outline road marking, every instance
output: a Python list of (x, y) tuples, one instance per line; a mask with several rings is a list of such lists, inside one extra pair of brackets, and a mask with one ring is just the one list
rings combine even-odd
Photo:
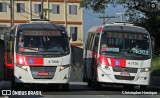
[(7, 96), (3, 96), (1, 97), (0, 98), (10, 98)]

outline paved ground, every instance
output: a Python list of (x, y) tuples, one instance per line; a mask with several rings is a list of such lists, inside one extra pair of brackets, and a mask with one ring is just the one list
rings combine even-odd
[[(27, 91), (25, 92), (32, 91), (41, 91), (42, 95), (34, 96), (21, 96), (17, 95), (7, 96), (0, 96), (0, 97), (5, 98), (5, 97), (14, 98), (37, 98), (41, 97), (46, 98), (60, 98), (58, 97), (62, 98), (66, 97), (67, 98), (72, 97), (70, 98), (77, 96), (78, 98), (81, 97), (77, 95), (81, 95), (85, 98), (89, 97), (87, 98), (93, 97), (91, 98), (118, 98), (114, 95), (117, 95), (118, 97), (121, 96), (120, 98), (123, 98), (121, 95), (125, 95), (124, 97), (128, 98), (129, 97), (136, 98), (151, 98), (149, 97), (157, 98), (158, 95), (160, 98), (160, 88), (158, 87), (156, 87), (150, 86), (146, 92), (148, 93), (149, 91), (149, 94), (145, 94), (136, 87), (134, 91), (127, 91), (120, 86), (109, 86), (103, 85), (102, 89), (98, 90), (97, 90), (93, 88), (87, 87), (87, 84), (83, 82), (71, 82), (69, 91), (65, 91), (53, 89), (50, 89), (50, 87), (44, 86), (43, 87), (37, 86), (39, 87), (31, 86), (26, 86), (26, 87), (22, 89), (18, 89), (18, 91)], [(11, 86), (10, 82), (1, 82), (0, 85), (1, 89), (4, 90), (10, 90), (11, 88)], [(16, 94), (18, 93), (14, 93), (16, 92), (12, 90), (12, 93)], [(2, 94), (1, 91), (0, 93)], [(154, 94), (156, 95), (151, 95)], [(127, 97), (125, 96), (129, 96)], [(94, 97), (93, 96), (94, 94)]]

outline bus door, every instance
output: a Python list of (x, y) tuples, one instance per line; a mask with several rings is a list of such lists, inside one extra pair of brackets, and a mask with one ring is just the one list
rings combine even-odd
[(92, 50), (91, 48), (92, 52), (92, 58), (91, 61), (92, 59), (91, 64), (92, 72), (91, 70), (92, 74), (92, 76), (95, 80), (97, 76), (97, 72), (98, 60), (98, 53), (99, 39), (99, 33), (97, 33), (97, 35), (96, 33), (92, 43)]
[(93, 41), (95, 36), (95, 34), (90, 34), (88, 38), (87, 47), (86, 55), (87, 53), (86, 58), (86, 63), (87, 73), (87, 77), (91, 77), (92, 75), (92, 71), (91, 73), (92, 69), (92, 66), (91, 68), (93, 56), (93, 47), (92, 49), (93, 45)]

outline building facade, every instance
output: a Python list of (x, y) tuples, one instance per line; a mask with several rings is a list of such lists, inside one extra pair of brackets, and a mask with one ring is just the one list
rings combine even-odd
[[(73, 42), (71, 39), (71, 45), (76, 46), (82, 46), (83, 44), (83, 12), (81, 8), (80, 7), (80, 0), (43, 0), (43, 5), (41, 5), (41, 0), (14, 0), (14, 9), (13, 7), (14, 15), (13, 14), (14, 21), (14, 25), (28, 22), (32, 19), (38, 19), (40, 18), (41, 6), (43, 6), (43, 8), (46, 12), (45, 14), (45, 18), (50, 20), (51, 21), (56, 24), (60, 24), (64, 25), (67, 29), (68, 34), (69, 36), (73, 33), (77, 33), (77, 41)], [(11, 17), (10, 4), (10, 0), (0, 0), (0, 32), (8, 31), (6, 30), (11, 27)]]

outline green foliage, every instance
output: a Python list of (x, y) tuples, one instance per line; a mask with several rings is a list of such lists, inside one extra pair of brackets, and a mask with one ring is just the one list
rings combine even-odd
[[(159, 43), (160, 41), (160, 10), (157, 9), (159, 8), (151, 8), (150, 4), (151, 3), (147, 1), (149, 0), (81, 0), (81, 7), (85, 7), (86, 8), (91, 9), (96, 12), (103, 12), (107, 6), (110, 4), (114, 6), (112, 7), (116, 7), (117, 4), (123, 5), (127, 10), (125, 15), (128, 17), (129, 17), (129, 19), (128, 21), (133, 23), (139, 26), (141, 26), (145, 28), (150, 32), (151, 36), (152, 36), (156, 39), (156, 43)], [(158, 46), (155, 48), (160, 48), (160, 46), (159, 45), (155, 45)]]
[(47, 8), (44, 8), (43, 11), (43, 18), (45, 18), (46, 20), (47, 13), (51, 13), (52, 10)]
[[(107, 3), (108, 5), (110, 1), (113, 1), (111, 0), (81, 0), (80, 6), (83, 7), (87, 8), (88, 10), (89, 8), (96, 12), (102, 12), (106, 9), (107, 5)], [(112, 0), (114, 1), (116, 0)]]
[(49, 12), (49, 13), (53, 10), (46, 8), (44, 8), (43, 11), (45, 13)]
[(151, 74), (152, 76), (156, 76), (160, 77), (160, 57), (154, 57), (152, 61), (152, 70)]
[[(137, 25), (141, 26), (145, 28), (149, 31), (151, 36), (153, 36), (156, 40), (157, 45), (156, 46), (157, 49), (160, 48), (160, 46), (158, 44), (160, 41), (160, 10), (159, 10), (156, 8), (152, 8), (147, 0), (81, 0), (81, 7), (85, 7), (86, 8), (91, 9), (96, 12), (103, 12), (108, 5), (109, 4), (113, 5), (114, 8), (117, 5), (115, 4), (120, 4), (124, 6), (127, 9), (126, 14), (129, 18), (129, 21), (135, 23), (133, 24)], [(158, 57), (154, 55), (154, 57), (152, 61), (152, 75), (156, 76), (160, 76), (160, 57)], [(158, 51), (158, 55), (160, 55), (159, 53)]]

